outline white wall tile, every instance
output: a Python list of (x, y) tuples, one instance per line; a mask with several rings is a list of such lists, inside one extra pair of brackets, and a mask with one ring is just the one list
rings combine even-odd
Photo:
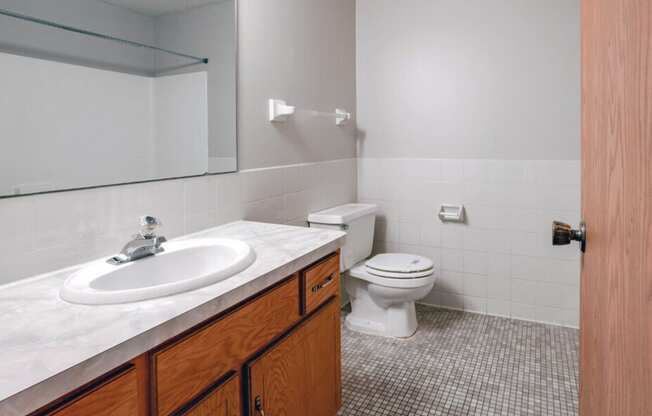
[(185, 205), (184, 207), (186, 214), (203, 214), (217, 211), (217, 190), (215, 186), (213, 178), (206, 176), (205, 177), (191, 178), (184, 181), (185, 189), (184, 201)]
[(518, 319), (536, 321), (537, 319), (537, 307), (533, 305), (529, 304), (523, 304), (515, 302), (512, 302), (510, 306), (511, 310), (511, 317)]
[(470, 159), (468, 160), (463, 160), (463, 168), (464, 182), (474, 184), (484, 184), (493, 182), (492, 173), (492, 164), (490, 160), (480, 159)]
[(440, 180), (442, 176), (442, 168), (441, 161), (436, 159), (403, 159), (399, 161), (401, 167), (399, 170), (400, 174), (410, 178), (422, 178), (432, 180)]
[(458, 309), (462, 310), (465, 308), (464, 299), (462, 295), (450, 293), (439, 292), (437, 297), (437, 301), (436, 305), (452, 309)]
[(511, 317), (511, 310), (509, 301), (503, 300), (493, 299), (489, 298), (487, 301), (487, 313), (491, 315), (505, 317)]
[(545, 259), (541, 258), (516, 255), (511, 256), (511, 272), (512, 278), (527, 280), (544, 280)]
[(459, 272), (445, 270), (441, 270), (435, 285), (435, 289), (440, 292), (448, 293), (463, 294), (465, 282), (463, 273)]
[(455, 183), (459, 183), (463, 182), (464, 176), (464, 161), (460, 159), (441, 159), (441, 180), (444, 182)]
[(299, 221), (303, 220), (305, 222), (307, 217), (311, 211), (311, 204), (314, 199), (314, 194), (312, 190), (306, 190), (302, 191), (285, 194), (285, 208), (286, 210), (285, 215), (288, 221)]
[(491, 175), (496, 183), (513, 184), (519, 184), (533, 182), (530, 175), (528, 175), (528, 161), (512, 160), (493, 160), (491, 163), (492, 170)]
[(441, 247), (445, 248), (456, 249), (462, 249), (464, 246), (464, 233), (465, 229), (463, 226), (455, 224), (443, 224), (440, 228), (440, 243)]
[(441, 247), (441, 226), (438, 221), (424, 221), (421, 225), (421, 236), (422, 244), (435, 247)]
[(509, 216), (513, 229), (518, 231), (529, 232), (536, 232), (541, 231), (541, 226), (543, 213), (539, 210), (534, 209), (512, 208), (507, 211), (507, 215)]
[(238, 174), (228, 174), (224, 175), (216, 175), (214, 181), (217, 194), (217, 223), (226, 223), (237, 220), (242, 219), (244, 215), (242, 196), (242, 177)]
[(470, 251), (464, 251), (463, 259), (464, 265), (463, 264), (464, 272), (468, 273), (484, 275), (488, 275), (489, 269), (490, 255), (484, 252)]
[(538, 233), (519, 231), (511, 231), (511, 252), (516, 255), (534, 256), (538, 256), (542, 254), (542, 242), (537, 234)]
[(375, 239), (376, 241), (393, 242), (398, 243), (400, 238), (399, 229), (399, 222), (380, 220), (376, 220), (375, 231), (376, 232)]
[(536, 290), (536, 295), (535, 302), (537, 306), (560, 308), (564, 306), (564, 297), (563, 293), (565, 289), (563, 286), (556, 284), (552, 283), (538, 282), (538, 286)]
[(459, 249), (453, 249), (441, 248), (441, 269), (443, 270), (463, 272), (464, 270), (464, 260), (463, 251)]
[(487, 298), (488, 290), (488, 278), (485, 276), (470, 274), (464, 274), (464, 286), (463, 295), (481, 298)]
[(563, 312), (563, 320), (562, 324), (568, 326), (579, 328), (579, 309), (564, 309)]
[(579, 285), (578, 277), (580, 273), (580, 260), (567, 260), (546, 258), (544, 261), (544, 269), (540, 279), (546, 281), (560, 283), (567, 285), (575, 286)]
[(3, 235), (11, 237), (9, 238), (0, 238), (0, 250), (3, 254), (2, 257), (11, 257), (23, 253), (32, 251), (34, 249), (33, 240), (35, 221), (35, 209), (36, 207), (34, 199), (20, 198), (0, 200), (0, 229)]
[(242, 172), (242, 194), (243, 202), (247, 203), (282, 195), (285, 191), (284, 179), (284, 169), (276, 168), (268, 168), (266, 169), (260, 169)]
[(556, 324), (561, 325), (565, 325), (565, 311), (562, 309), (552, 307), (548, 307), (538, 306), (536, 309), (536, 320), (538, 321)]
[(413, 201), (402, 201), (397, 204), (399, 208), (399, 220), (405, 222), (418, 222), (430, 220), (431, 222), (437, 215), (425, 204)]
[(536, 305), (536, 300), (539, 286), (538, 282), (527, 280), (513, 279), (511, 283), (512, 301), (516, 303), (528, 305)]
[(490, 277), (505, 279), (510, 278), (511, 274), (511, 256), (506, 254), (491, 254), (489, 258), (489, 262), (488, 273)]
[(493, 244), (493, 239), (496, 233), (491, 230), (474, 228), (470, 227), (465, 227), (463, 230), (463, 247), (465, 250), (486, 251), (486, 252), (491, 251)]
[(487, 307), (487, 299), (482, 297), (462, 296), (463, 300), (464, 310), (472, 312), (486, 313)]
[(420, 227), (419, 223), (413, 222), (401, 222), (399, 225), (399, 242), (403, 244), (412, 244), (416, 245), (420, 244)]
[(504, 218), (506, 214), (505, 210), (489, 205), (477, 204), (477, 205), (465, 200), (465, 207), (468, 227), (480, 228), (490, 230), (503, 229)]
[(191, 233), (201, 231), (201, 230), (213, 227), (217, 225), (217, 212), (215, 211), (201, 213), (189, 214), (185, 214), (185, 226), (184, 233)]
[(511, 298), (511, 279), (507, 278), (503, 278), (494, 276), (487, 276), (487, 296), (489, 299), (509, 301)]

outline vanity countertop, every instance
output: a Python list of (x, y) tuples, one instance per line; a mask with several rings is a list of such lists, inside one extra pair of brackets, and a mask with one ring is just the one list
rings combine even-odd
[(64, 281), (78, 266), (0, 287), (0, 321), (2, 325), (0, 336), (0, 413), (4, 416), (27, 414), (115, 368), (209, 318), (244, 300), (336, 250), (342, 245), (345, 233), (337, 231), (241, 221), (196, 233), (183, 238), (212, 237), (235, 238), (249, 243), (256, 252), (256, 261), (246, 270), (228, 279), (200, 289), (167, 297), (119, 305), (89, 306), (66, 303), (59, 298), (59, 291)]

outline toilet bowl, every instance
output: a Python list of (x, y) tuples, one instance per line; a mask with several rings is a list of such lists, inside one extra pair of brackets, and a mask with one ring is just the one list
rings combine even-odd
[[(435, 282), (435, 276), (432, 262), (424, 257), (399, 253), (379, 254), (368, 261), (363, 261), (356, 265), (344, 275), (343, 286), (350, 299), (352, 311), (346, 318), (345, 323), (349, 329), (370, 334), (403, 338), (412, 336), (417, 331), (417, 323), (415, 307), (415, 302), (426, 296), (432, 289)], [(400, 271), (406, 262), (419, 261), (430, 265), (426, 268), (409, 272)], [(380, 259), (384, 260), (383, 269), (371, 267)]]
[(369, 334), (403, 338), (412, 336), (417, 331), (417, 322), (415, 302), (425, 297), (431, 290), (435, 282), (434, 263), (426, 257), (404, 253), (384, 253), (368, 258), (372, 251), (376, 206), (372, 204), (347, 204), (308, 215), (308, 221), (311, 227), (320, 228), (340, 229), (348, 232), (345, 243), (341, 250), (341, 263), (340, 268), (343, 273), (343, 286), (351, 302), (351, 313), (346, 317), (345, 324), (349, 329)]

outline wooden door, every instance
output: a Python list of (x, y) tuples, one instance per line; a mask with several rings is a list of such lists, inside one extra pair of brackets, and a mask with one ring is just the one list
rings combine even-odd
[(340, 328), (339, 305), (337, 297), (331, 301), (305, 323), (253, 362), (247, 365), (250, 377), (249, 394), (250, 416), (272, 415), (277, 416), (335, 416), (340, 406)]
[(582, 197), (583, 215), (588, 228), (587, 249), (583, 261), (581, 284), (581, 366), (580, 416), (652, 416), (652, 0), (582, 0)]
[(181, 414), (184, 416), (241, 416), (240, 389), (240, 383), (238, 375), (234, 376), (201, 399), (198, 403), (186, 411)]

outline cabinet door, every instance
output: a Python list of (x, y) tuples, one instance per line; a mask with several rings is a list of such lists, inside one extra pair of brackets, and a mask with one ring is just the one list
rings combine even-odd
[(138, 416), (140, 407), (138, 391), (138, 383), (137, 372), (135, 368), (132, 368), (122, 374), (102, 384), (95, 389), (50, 414), (54, 416)]
[(338, 299), (334, 298), (320, 310), (294, 331), (253, 362), (247, 366), (250, 378), (249, 393), (249, 402), (250, 416), (335, 416), (340, 407), (341, 399), (340, 374), (340, 316)]
[(240, 393), (240, 382), (238, 376), (233, 376), (232, 378), (208, 394), (202, 399), (197, 404), (181, 414), (184, 416), (240, 416), (241, 412)]
[(173, 344), (156, 351), (152, 354), (155, 407), (154, 415), (168, 416), (197, 396), (219, 378), (230, 371), (240, 368), (247, 358), (297, 323), (299, 319), (299, 278), (295, 276), (270, 291), (243, 305), (229, 314)]

